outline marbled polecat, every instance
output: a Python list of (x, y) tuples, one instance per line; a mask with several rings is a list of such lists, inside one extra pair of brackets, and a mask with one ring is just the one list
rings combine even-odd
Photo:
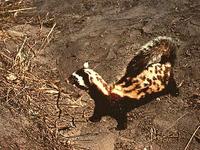
[[(95, 103), (94, 115), (89, 119), (92, 121), (100, 121), (101, 115), (95, 115), (95, 113), (101, 114), (102, 108), (109, 109), (110, 104), (128, 99), (134, 101), (140, 101), (148, 95), (161, 92), (166, 89), (173, 95), (178, 95), (178, 90), (176, 84), (173, 77), (173, 72), (172, 68), (176, 57), (176, 52), (177, 44), (172, 38), (168, 37), (158, 37), (144, 45), (130, 62), (128, 65), (125, 75), (118, 81), (114, 83), (109, 84), (96, 72), (92, 69), (90, 69), (88, 63), (85, 63), (83, 68), (80, 69), (73, 73), (68, 79), (69, 82), (84, 90), (87, 90), (92, 99), (94, 99)], [(102, 113), (102, 116), (106, 114)]]

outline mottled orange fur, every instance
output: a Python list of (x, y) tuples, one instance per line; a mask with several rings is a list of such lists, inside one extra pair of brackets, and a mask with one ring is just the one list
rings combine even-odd
[[(113, 95), (117, 95), (120, 97), (126, 97), (138, 100), (144, 97), (145, 97), (146, 94), (150, 94), (154, 93), (159, 92), (165, 89), (165, 87), (168, 83), (170, 77), (171, 69), (171, 64), (169, 63), (164, 64), (156, 63), (157, 64), (153, 64), (143, 71), (140, 74), (133, 78), (128, 77), (125, 81), (119, 84), (114, 84), (111, 86), (110, 87), (110, 92), (109, 92), (111, 96)], [(128, 81), (129, 83), (130, 84), (126, 85)]]

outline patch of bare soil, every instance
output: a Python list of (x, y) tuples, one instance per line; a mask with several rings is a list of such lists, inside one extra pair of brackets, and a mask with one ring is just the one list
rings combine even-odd
[[(0, 13), (1, 18), (0, 43), (1, 50), (0, 55), (0, 108), (0, 148), (5, 149), (89, 149), (95, 150), (141, 149), (154, 150), (175, 149), (196, 150), (200, 148), (200, 74), (200, 2), (196, 0), (191, 1), (185, 0), (151, 0), (82, 0), (74, 1), (56, 0), (25, 1), (14, 1), (10, 0), (2, 2)], [(128, 129), (120, 131), (115, 130), (116, 122), (113, 118), (105, 117), (99, 123), (91, 123), (87, 118), (91, 116), (94, 105), (88, 94), (67, 84), (64, 79), (81, 66), (85, 61), (89, 61), (94, 70), (98, 72), (107, 81), (111, 83), (122, 76), (128, 63), (140, 47), (149, 40), (160, 35), (165, 35), (180, 39), (181, 43), (178, 53), (178, 58), (175, 68), (175, 78), (180, 87), (180, 96), (174, 97), (168, 95), (162, 96), (149, 103), (134, 109), (128, 114)]]

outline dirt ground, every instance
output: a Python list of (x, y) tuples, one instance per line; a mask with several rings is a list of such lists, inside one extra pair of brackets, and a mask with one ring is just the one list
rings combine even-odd
[[(26, 74), (31, 73), (37, 77), (37, 86), (44, 90), (44, 86), (52, 96), (44, 95), (40, 92), (29, 88), (35, 85), (27, 81), (25, 88), (19, 88), (22, 92), (26, 91), (35, 95), (30, 100), (16, 101), (16, 97), (8, 98), (10, 93), (15, 92), (6, 87), (1, 86), (0, 113), (0, 149), (71, 149), (80, 150), (84, 149), (95, 150), (162, 150), (168, 149), (173, 150), (196, 150), (200, 149), (200, 37), (200, 0), (194, 0), (116, 0), (78, 0), (74, 1), (70, 0), (38, 0), (32, 1), (28, 0), (26, 4), (19, 6), (35, 8), (24, 12), (14, 12), (12, 20), (8, 20), (9, 12), (3, 13), (6, 9), (0, 11), (1, 21), (0, 43), (3, 50), (7, 49), (7, 52), (0, 55), (0, 67), (11, 66), (3, 61), (6, 53), (10, 51), (17, 55), (16, 49), (22, 45), (24, 34), (29, 37), (28, 41), (33, 45), (32, 49), (38, 49), (33, 53), (32, 66), (32, 71), (28, 70)], [(87, 118), (91, 116), (94, 105), (87, 93), (67, 84), (65, 80), (72, 72), (81, 67), (85, 61), (89, 62), (91, 67), (101, 75), (106, 81), (110, 83), (120, 78), (123, 74), (128, 63), (133, 57), (141, 45), (145, 44), (149, 40), (159, 35), (164, 35), (174, 37), (180, 39), (181, 43), (180, 47), (177, 53), (178, 57), (175, 67), (175, 78), (180, 88), (180, 94), (177, 98), (169, 95), (162, 96), (143, 106), (133, 109), (128, 115), (128, 129), (119, 131), (115, 130), (116, 122), (112, 117), (104, 117), (99, 123), (91, 123)], [(14, 36), (23, 39), (18, 42), (9, 41), (6, 43), (3, 37), (3, 32), (8, 32), (9, 36)], [(0, 79), (3, 81), (1, 85), (8, 82), (15, 81), (10, 74), (4, 71)], [(49, 91), (50, 86), (60, 92)], [(9, 8), (9, 4), (5, 4), (0, 6)], [(34, 46), (33, 38), (36, 41)], [(11, 5), (14, 2), (10, 0)], [(20, 99), (24, 99), (23, 95)]]

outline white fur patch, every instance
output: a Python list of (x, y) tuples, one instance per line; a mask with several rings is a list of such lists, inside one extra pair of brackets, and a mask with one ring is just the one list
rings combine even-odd
[(140, 50), (145, 50), (146, 49), (147, 50), (154, 46), (156, 40), (156, 42), (158, 42), (162, 40), (166, 40), (169, 41), (174, 42), (172, 38), (171, 37), (163, 36), (159, 36), (154, 39), (148, 42), (140, 48), (142, 49)]
[(160, 54), (152, 58), (152, 60), (149, 60), (148, 64), (146, 65), (149, 65), (156, 62), (160, 62), (161, 60), (162, 54)]
[(80, 76), (74, 72), (72, 75), (77, 79), (77, 81), (79, 84), (80, 85), (84, 87), (88, 88), (85, 84), (84, 79), (83, 81), (83, 77)]
[(174, 40), (170, 37), (164, 36), (159, 36), (154, 39), (154, 40), (158, 41), (163, 40), (173, 41)]
[(85, 67), (83, 68), (89, 68), (89, 63), (87, 62), (85, 62), (83, 66)]
[(142, 51), (144, 49), (149, 49), (150, 46), (151, 48), (154, 44), (153, 40), (151, 41), (150, 41), (141, 47)]

